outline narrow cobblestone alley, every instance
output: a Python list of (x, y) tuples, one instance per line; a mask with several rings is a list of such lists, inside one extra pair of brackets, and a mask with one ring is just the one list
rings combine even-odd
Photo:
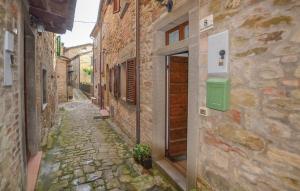
[(89, 191), (90, 190), (148, 190), (176, 190), (156, 169), (146, 172), (134, 162), (130, 149), (127, 145), (111, 127), (103, 120), (94, 118), (97, 113), (97, 107), (91, 104), (79, 90), (74, 90), (74, 96), (75, 100), (61, 105), (56, 126), (50, 134), (48, 140), (46, 151), (44, 154), (41, 166), (36, 190), (40, 191), (71, 190)]

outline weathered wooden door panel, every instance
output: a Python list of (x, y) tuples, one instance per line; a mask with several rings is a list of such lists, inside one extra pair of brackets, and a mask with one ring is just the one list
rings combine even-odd
[(186, 155), (187, 149), (187, 127), (188, 105), (188, 57), (181, 57), (171, 56), (169, 66), (169, 89), (168, 93), (169, 103), (169, 116), (168, 139), (168, 151), (167, 153), (169, 157), (174, 157), (182, 155)]

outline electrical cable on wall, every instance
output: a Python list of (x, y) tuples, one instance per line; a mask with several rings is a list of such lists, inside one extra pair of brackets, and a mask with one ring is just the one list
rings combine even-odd
[(78, 23), (91, 24), (95, 24), (96, 22), (87, 21), (83, 21), (77, 20), (79, 21), (75, 21), (73, 22)]

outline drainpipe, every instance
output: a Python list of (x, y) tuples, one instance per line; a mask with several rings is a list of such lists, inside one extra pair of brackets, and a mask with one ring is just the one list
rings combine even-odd
[(91, 89), (93, 92), (91, 92), (94, 98), (95, 96), (96, 98), (95, 94), (95, 90), (94, 92), (95, 87), (95, 79), (94, 81), (95, 75), (95, 40), (96, 39), (92, 38), (93, 42), (93, 54), (92, 59), (93, 57), (92, 61), (93, 65), (92, 63), (93, 67), (93, 76), (91, 77), (92, 83), (92, 88)]
[(140, 142), (140, 0), (136, 0), (136, 143), (139, 144)]

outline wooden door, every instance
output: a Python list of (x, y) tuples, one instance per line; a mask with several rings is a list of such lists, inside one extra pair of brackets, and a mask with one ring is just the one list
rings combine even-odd
[(102, 85), (101, 87), (100, 83), (98, 83), (98, 103), (101, 110), (102, 108), (102, 99), (103, 95), (102, 94)]
[(169, 85), (168, 98), (169, 102), (168, 106), (169, 110), (168, 115), (169, 113), (168, 136), (168, 153), (167, 151), (169, 157), (174, 157), (184, 155), (186, 155), (187, 151), (187, 127), (188, 105), (188, 57), (183, 57), (171, 56), (169, 66)]
[(99, 95), (99, 99), (100, 109), (104, 109), (104, 97), (105, 87), (103, 84), (101, 87), (99, 83), (99, 88), (98, 89), (99, 93), (98, 91)]

